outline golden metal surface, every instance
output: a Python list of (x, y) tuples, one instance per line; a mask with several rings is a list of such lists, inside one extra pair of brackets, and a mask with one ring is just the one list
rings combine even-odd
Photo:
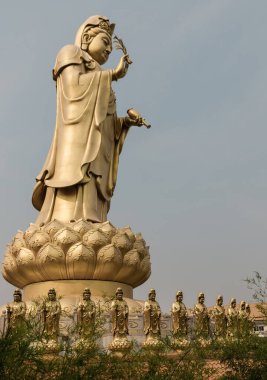
[(77, 310), (77, 321), (79, 329), (80, 336), (83, 338), (90, 337), (93, 328), (95, 323), (96, 306), (94, 301), (91, 300), (91, 292), (89, 288), (85, 288), (83, 292), (83, 300), (79, 302)]
[(230, 305), (227, 311), (227, 336), (230, 338), (236, 338), (238, 335), (238, 311), (236, 307), (236, 299), (234, 298), (232, 298), (230, 302)]
[(108, 281), (88, 280), (59, 280), (57, 281), (47, 281), (43, 282), (35, 283), (25, 286), (23, 290), (24, 296), (24, 301), (30, 301), (39, 296), (42, 296), (46, 294), (51, 287), (55, 288), (58, 294), (63, 297), (62, 302), (63, 302), (65, 298), (70, 300), (75, 305), (80, 298), (84, 288), (90, 288), (91, 292), (94, 297), (113, 297), (117, 287), (121, 287), (126, 297), (131, 298), (133, 297), (133, 290), (131, 286), (117, 282)]
[(149, 250), (141, 234), (134, 234), (129, 226), (119, 229), (114, 227), (110, 222), (98, 223), (91, 223), (82, 219), (67, 224), (54, 220), (40, 227), (33, 223), (25, 232), (19, 231), (6, 251), (2, 272), (5, 279), (14, 285), (21, 288), (32, 283), (53, 280), (91, 280), (108, 280), (127, 284), (133, 287), (140, 285), (149, 277), (151, 270)]
[(131, 348), (131, 343), (128, 341), (127, 336), (129, 334), (128, 327), (128, 322), (129, 308), (126, 301), (123, 298), (123, 291), (120, 287), (116, 289), (115, 299), (111, 303), (110, 307), (112, 320), (112, 330), (113, 338), (112, 342), (109, 346), (110, 351), (119, 351)]
[(197, 338), (201, 340), (203, 340), (208, 339), (210, 334), (209, 323), (209, 319), (210, 319), (207, 307), (204, 303), (205, 299), (204, 293), (200, 292), (198, 296), (198, 301), (194, 308), (195, 326), (195, 333)]
[(226, 335), (226, 326), (227, 320), (224, 306), (223, 305), (223, 296), (219, 295), (217, 298), (216, 303), (213, 308), (211, 312), (211, 317), (214, 323), (214, 329), (213, 333), (216, 338), (220, 339), (225, 337)]
[(140, 126), (140, 121), (126, 117), (118, 118), (116, 112), (116, 98), (111, 86), (111, 81), (123, 78), (127, 73), (130, 60), (123, 42), (117, 39), (124, 54), (121, 58), (117, 67), (113, 70), (102, 70), (101, 65), (105, 64), (112, 50), (112, 35), (115, 26), (105, 16), (92, 16), (83, 23), (77, 32), (75, 44), (64, 46), (58, 54), (53, 72), (54, 79), (57, 83), (57, 114), (55, 131), (52, 143), (44, 166), (37, 178), (37, 182), (33, 192), (33, 204), (40, 212), (36, 224), (46, 223), (54, 219), (65, 222), (82, 218), (94, 222), (106, 222), (111, 199), (116, 184), (119, 158), (129, 127), (133, 125)]
[(50, 288), (48, 292), (47, 298), (44, 302), (42, 306), (42, 313), (44, 328), (44, 333), (48, 340), (52, 340), (57, 341), (59, 334), (59, 323), (61, 312), (61, 305), (59, 301), (57, 300), (56, 296), (56, 292), (54, 288)]
[(182, 301), (183, 301), (183, 292), (181, 291), (177, 291), (176, 296), (176, 302), (173, 303), (171, 309), (172, 327), (173, 341), (173, 345), (184, 345), (187, 340), (188, 332), (188, 315), (186, 307)]
[[(95, 283), (84, 285), (92, 287), (93, 294), (114, 294), (114, 286), (106, 287), (103, 283), (111, 280), (114, 284), (122, 283), (126, 294), (132, 298), (132, 288), (144, 283), (150, 275), (151, 270), (149, 250), (141, 234), (134, 234), (129, 227), (118, 229), (106, 220), (117, 179), (119, 156), (130, 127), (145, 124), (145, 120), (136, 112), (124, 117), (118, 117), (116, 111), (116, 98), (111, 86), (112, 81), (122, 79), (127, 73), (131, 61), (123, 41), (115, 37), (116, 47), (122, 50), (123, 55), (115, 69), (102, 69), (102, 65), (107, 62), (112, 49), (112, 36), (115, 27), (106, 16), (90, 16), (78, 29), (74, 44), (64, 46), (58, 53), (53, 71), (53, 78), (56, 82), (57, 100), (56, 125), (52, 143), (46, 160), (41, 171), (37, 177), (32, 199), (34, 207), (40, 211), (36, 221), (24, 232), (18, 231), (13, 240), (6, 250), (2, 273), (6, 280), (20, 288), (25, 288), (25, 296), (28, 300), (35, 299), (40, 293), (36, 290), (47, 291), (50, 281), (73, 281), (96, 280), (100, 289), (93, 288)], [(72, 293), (71, 288), (67, 285), (56, 289), (62, 294)]]
[(22, 301), (22, 294), (20, 290), (16, 289), (13, 294), (14, 299), (12, 303), (7, 304), (6, 308), (7, 324), (8, 331), (19, 328), (23, 327), (23, 326), (25, 322), (26, 309), (26, 305), (24, 301)]
[(155, 289), (151, 289), (148, 295), (148, 299), (149, 300), (145, 301), (143, 314), (144, 318), (144, 331), (146, 338), (144, 346), (151, 346), (158, 345), (160, 341), (159, 340), (161, 336), (161, 329), (160, 325), (161, 315), (161, 310), (160, 306), (156, 300), (156, 294)]

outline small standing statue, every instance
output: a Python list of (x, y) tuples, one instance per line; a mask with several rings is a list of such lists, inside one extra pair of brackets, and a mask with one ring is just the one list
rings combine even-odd
[(253, 333), (254, 327), (254, 319), (255, 318), (251, 317), (251, 309), (249, 304), (247, 302), (246, 305), (246, 309), (245, 307), (246, 311), (248, 324), (248, 333), (249, 335)]
[(94, 335), (96, 308), (95, 302), (91, 300), (91, 292), (89, 288), (85, 288), (83, 292), (83, 300), (79, 302), (77, 309), (77, 320), (78, 330), (80, 338), (73, 343), (73, 350), (89, 350), (95, 347), (95, 341), (96, 336)]
[(79, 302), (77, 312), (77, 320), (79, 328), (79, 331), (81, 338), (85, 338), (90, 336), (92, 332), (92, 330), (95, 324), (95, 319), (96, 309), (95, 302), (91, 300), (91, 292), (89, 288), (85, 288), (83, 292), (83, 300)]
[(131, 342), (127, 338), (128, 333), (129, 335), (128, 328), (128, 319), (129, 309), (127, 303), (123, 298), (123, 292), (122, 288), (117, 288), (116, 292), (115, 297), (111, 304), (112, 329), (113, 336), (113, 340), (109, 347), (109, 349), (113, 351), (117, 351), (131, 348)]
[(158, 345), (160, 344), (161, 330), (160, 326), (161, 312), (160, 306), (156, 300), (156, 293), (155, 289), (151, 289), (148, 295), (149, 299), (145, 302), (144, 307), (144, 331), (146, 338), (146, 342), (145, 340), (144, 346)]
[(224, 296), (220, 295), (217, 298), (216, 303), (211, 312), (212, 319), (214, 323), (214, 335), (216, 339), (220, 339), (225, 338), (226, 334), (226, 324), (227, 320), (225, 312), (225, 309), (223, 305), (223, 297)]
[(195, 330), (197, 339), (199, 339), (201, 343), (206, 344), (206, 343), (210, 336), (209, 319), (210, 321), (208, 310), (204, 303), (205, 299), (204, 293), (200, 292), (198, 296), (198, 301), (194, 308), (195, 324)]
[(61, 312), (61, 306), (59, 302), (56, 297), (56, 292), (54, 288), (53, 288), (48, 291), (48, 299), (45, 300), (42, 311), (44, 324), (44, 333), (48, 341), (47, 348), (53, 350), (59, 348), (57, 343), (59, 334), (59, 324)]
[(7, 305), (6, 310), (8, 327), (8, 331), (9, 331), (16, 329), (22, 329), (25, 325), (26, 304), (22, 300), (22, 294), (20, 290), (16, 288), (13, 294), (13, 301), (12, 303)]
[(188, 333), (188, 315), (186, 307), (182, 301), (183, 301), (183, 292), (181, 291), (177, 291), (176, 296), (176, 302), (173, 303), (172, 306), (171, 310), (172, 322), (173, 344), (174, 346), (179, 345), (183, 345), (188, 343), (187, 337)]
[(250, 313), (248, 313), (248, 311), (246, 307), (247, 305), (245, 301), (241, 301), (240, 303), (240, 307), (238, 311), (238, 327), (239, 335), (242, 339), (243, 338), (247, 337), (250, 333), (251, 328)]
[(227, 312), (227, 336), (230, 338), (236, 338), (238, 334), (238, 312), (236, 308), (236, 299), (234, 298), (232, 298), (230, 302), (230, 305)]

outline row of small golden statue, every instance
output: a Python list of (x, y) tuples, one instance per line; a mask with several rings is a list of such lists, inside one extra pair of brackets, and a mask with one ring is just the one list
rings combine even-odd
[[(204, 293), (199, 293), (198, 297), (198, 301), (193, 310), (195, 329), (195, 336), (201, 343), (206, 344), (212, 337), (218, 340), (222, 340), (226, 338), (230, 339), (243, 338), (253, 333), (254, 321), (251, 315), (250, 305), (241, 300), (239, 309), (237, 309), (236, 299), (232, 298), (229, 306), (226, 312), (223, 303), (223, 295), (218, 296), (215, 304), (212, 309), (208, 310), (204, 303), (205, 299)], [(179, 303), (179, 295), (183, 292), (177, 292), (177, 303)], [(211, 322), (213, 324), (213, 328), (211, 331)]]
[[(209, 311), (205, 305), (205, 300), (204, 293), (200, 293), (198, 297), (198, 301), (195, 306), (193, 312), (195, 338), (205, 345), (212, 338), (219, 339), (243, 337), (249, 335), (253, 329), (253, 320), (250, 316), (250, 306), (243, 301), (240, 304), (239, 311), (236, 307), (236, 299), (231, 299), (230, 305), (226, 313), (223, 303), (223, 298), (221, 295), (217, 297), (216, 305)], [(128, 326), (129, 307), (123, 297), (123, 289), (117, 288), (115, 298), (110, 305), (110, 312), (112, 320), (112, 326), (113, 340), (109, 347), (110, 351), (122, 351), (131, 347), (131, 343), (127, 337), (129, 335)], [(55, 289), (50, 289), (47, 298), (42, 304), (41, 309), (43, 328), (43, 332), (46, 339), (42, 342), (48, 351), (55, 351), (59, 349), (58, 341), (59, 333), (59, 325), (61, 313), (61, 307), (60, 302), (57, 298)], [(95, 324), (96, 308), (95, 302), (91, 298), (91, 294), (90, 289), (86, 288), (83, 293), (83, 300), (79, 302), (77, 309), (77, 322), (79, 335), (79, 339), (74, 342), (73, 348), (90, 348), (92, 343), (90, 340), (92, 336), (92, 332)], [(144, 347), (155, 347), (161, 345), (161, 310), (160, 306), (156, 300), (156, 293), (155, 289), (151, 289), (148, 295), (148, 299), (144, 304), (144, 309), (143, 313), (145, 338)], [(183, 302), (183, 292), (179, 290), (176, 294), (176, 300), (172, 305), (171, 311), (172, 325), (172, 341), (173, 347), (183, 346), (189, 344), (189, 317), (187, 309)], [(16, 289), (14, 292), (14, 302), (6, 306), (6, 311), (8, 326), (8, 331), (20, 327), (25, 323), (26, 315), (26, 305), (22, 300), (22, 295), (20, 290)], [(213, 329), (211, 329), (211, 321), (213, 325)]]

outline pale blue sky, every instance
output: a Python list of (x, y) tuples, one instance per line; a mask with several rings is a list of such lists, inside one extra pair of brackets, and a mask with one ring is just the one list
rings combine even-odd
[[(249, 299), (251, 294), (242, 280), (256, 269), (266, 274), (267, 226), (266, 128), (267, 80), (267, 4), (266, 0), (169, 0), (165, 1), (93, 0), (21, 1), (3, 2), (1, 7), (0, 38), (1, 53), (0, 68), (0, 116), (1, 120), (0, 163), (1, 182), (0, 191), (1, 212), (0, 233), (1, 259), (5, 248), (18, 229), (24, 230), (37, 216), (31, 204), (31, 196), (35, 177), (41, 168), (49, 147), (55, 123), (55, 87), (51, 74), (57, 52), (65, 44), (73, 43), (76, 29), (89, 15), (106, 14), (116, 25), (116, 34), (123, 39), (134, 62), (130, 68), (127, 77), (115, 84), (119, 114), (123, 115), (129, 107), (136, 107), (152, 124), (152, 129), (134, 129), (130, 132), (121, 157), (118, 182), (109, 217), (111, 223), (122, 227), (129, 224), (135, 232), (141, 232), (151, 248), (152, 274), (149, 280), (135, 291), (135, 298), (146, 298), (149, 287), (155, 287), (163, 310), (168, 311), (177, 289), (183, 289), (186, 305), (192, 306), (199, 291), (205, 291), (207, 304), (213, 304), (218, 293), (223, 293), (226, 302), (233, 296)], [(13, 288), (1, 279), (0, 305), (11, 298)], [(117, 63), (120, 53), (115, 50), (107, 66), (112, 68)]]

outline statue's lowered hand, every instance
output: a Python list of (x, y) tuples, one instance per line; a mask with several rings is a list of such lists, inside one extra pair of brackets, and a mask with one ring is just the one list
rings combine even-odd
[(130, 125), (140, 126), (144, 125), (146, 128), (150, 128), (151, 126), (152, 125), (148, 124), (146, 120), (142, 117), (138, 111), (132, 108), (131, 108), (127, 110), (127, 113), (130, 119)]

